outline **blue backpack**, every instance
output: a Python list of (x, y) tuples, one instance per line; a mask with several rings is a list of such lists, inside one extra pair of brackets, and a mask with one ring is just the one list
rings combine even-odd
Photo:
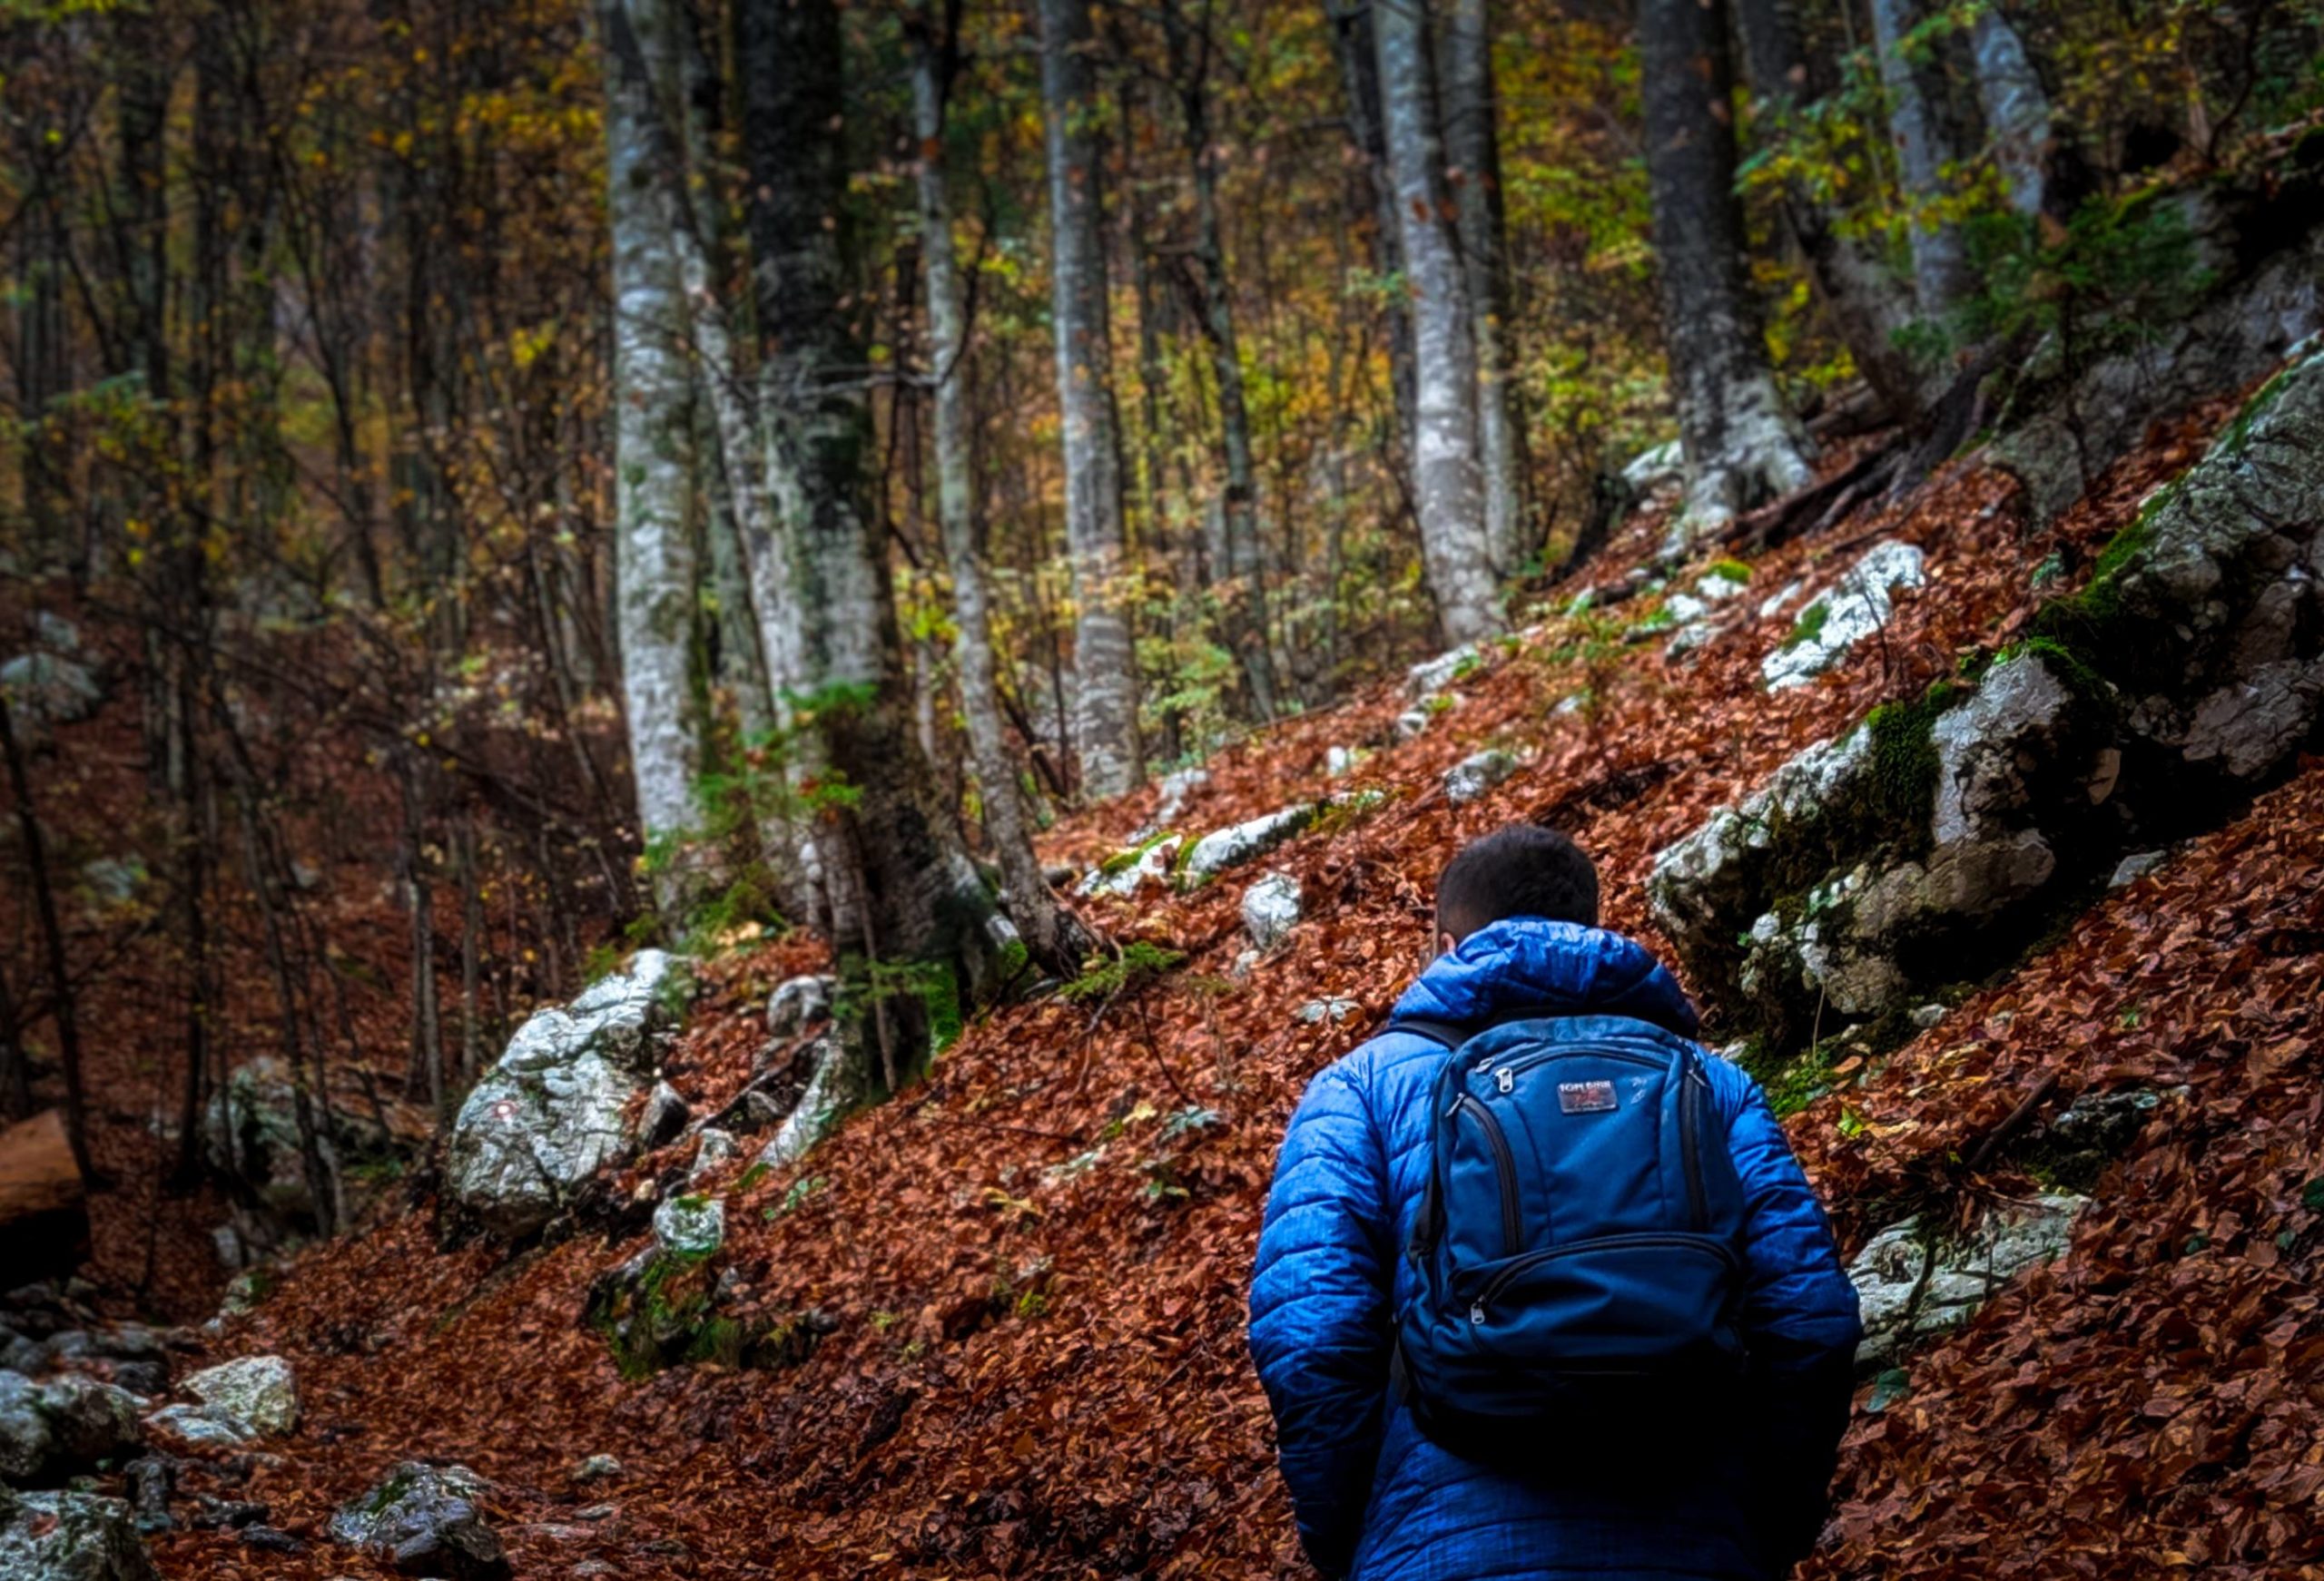
[(1394, 1026), (1443, 1043), (1452, 1052), (1433, 1090), (1431, 1175), (1406, 1247), (1416, 1274), (1396, 1314), (1400, 1386), (1423, 1430), (1449, 1448), (1482, 1458), (1540, 1439), (1544, 1419), (1635, 1421), (1662, 1399), (1708, 1394), (1739, 1376), (1745, 1358), (1736, 1322), (1742, 1290), (1743, 1193), (1698, 1048), (1669, 1030), (1624, 1016), (1508, 1017), (1478, 1033), (1409, 1019)]

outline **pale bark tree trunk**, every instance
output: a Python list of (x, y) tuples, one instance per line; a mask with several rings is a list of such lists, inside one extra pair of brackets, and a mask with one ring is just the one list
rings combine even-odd
[(1970, 39), (1981, 107), (1996, 163), (2013, 209), (2029, 219), (2043, 212), (2047, 200), (2047, 171), (2053, 137), (2051, 103), (2039, 74), (2018, 31), (2000, 5), (1989, 4), (1979, 11)]
[(1736, 148), (1730, 107), (1732, 74), (1724, 8), (1693, 0), (1642, 0), (1640, 16), (1648, 162), (1666, 346), (1688, 472), (1686, 506), (1673, 538), (1677, 544), (1762, 501), (1804, 486), (1812, 479), (1805, 440), (1781, 400), (1768, 358), (1760, 319), (1745, 275), (1746, 239), (1735, 191)]
[(1087, 0), (1039, 0), (1042, 82), (1053, 238), (1053, 319), (1066, 482), (1066, 526), (1076, 605), (1075, 668), (1078, 678), (1074, 730), (1085, 794), (1102, 799), (1130, 790), (1145, 777), (1137, 719), (1138, 695), (1129, 582), (1132, 578), (1124, 530), (1117, 415), (1110, 364), (1107, 273), (1101, 232), (1097, 139), (1090, 127), (1099, 110), (1091, 55), (1095, 48)]
[[(1373, 33), (1370, 0), (1327, 0), (1325, 9), (1344, 86), (1348, 135), (1373, 213), (1368, 237), (1374, 275), (1383, 281), (1400, 278), (1403, 269), (1398, 208), (1384, 139), (1376, 44)], [(1389, 300), (1385, 316), (1393, 393), (1400, 438), (1408, 456), (1413, 448), (1415, 395), (1413, 334), (1408, 302), (1401, 294)]]
[[(661, 101), (675, 96), (677, 80), (675, 20), (659, 0), (608, 0), (606, 11), (608, 194), (613, 248), (617, 615), (626, 722), (642, 835), (649, 849), (668, 849), (672, 859), (658, 869), (655, 895), (665, 908), (684, 905), (687, 865), (675, 848), (695, 823), (694, 786), (700, 771), (700, 712), (694, 666), (698, 571), (694, 525), (697, 476), (687, 317), (677, 244), (678, 228), (656, 152)], [(613, 44), (616, 29), (635, 38), (635, 59)]]
[(842, 303), (848, 280), (837, 224), (843, 193), (842, 35), (834, 0), (753, 0), (739, 13), (739, 63), (749, 90), (744, 116), (757, 309), (764, 359), (772, 473), (794, 547), (790, 581), (825, 790), (812, 811), (835, 948), (860, 975), (867, 1011), (866, 1065), (853, 1075), (854, 1096), (879, 1097), (917, 1076), (928, 1060), (935, 978), (964, 1000), (990, 990), (999, 955), (991, 898), (951, 831), (912, 728), (912, 699), (881, 534), (870, 500), (870, 415), (863, 387), (864, 358)]
[(1423, 0), (1383, 0), (1372, 12), (1385, 139), (1393, 182), (1415, 342), (1415, 420), (1412, 470), (1425, 574), (1446, 639), (1461, 643), (1497, 632), (1503, 625), (1486, 525), (1477, 414), (1478, 358), (1466, 278), (1450, 222), (1428, 51), (1428, 21)]
[(1905, 201), (1916, 300), (1924, 319), (1946, 319), (1973, 289), (1974, 281), (1960, 227), (1932, 212), (1951, 191), (1946, 173), (1959, 155), (1943, 111), (1943, 80), (1932, 67), (1907, 56), (1906, 36), (1927, 17), (1917, 0), (1870, 0), (1880, 71), (1888, 103), (1889, 129), (1898, 155), (1899, 185)]
[(1512, 307), (1505, 240), (1488, 0), (1450, 0), (1438, 65), (1445, 160), (1454, 178), (1458, 235), (1467, 278), (1478, 358), (1478, 427), (1487, 531), (1496, 573), (1504, 580), (1517, 575), (1537, 547), (1529, 516), (1522, 426), (1516, 400)]
[[(1924, 409), (1929, 394), (1896, 338), (1909, 318), (1909, 300), (1875, 255), (1838, 229), (1838, 214), (1798, 183), (1790, 182), (1782, 192), (1782, 217), (1828, 321), (1859, 370), (1896, 417), (1910, 420)], [(1738, 0), (1737, 17), (1753, 87), (1779, 123), (1824, 100), (1836, 87), (1831, 73), (1807, 54), (1791, 0)]]
[(1014, 759), (1008, 750), (996, 683), (989, 599), (976, 525), (970, 450), (973, 433), (966, 376), (968, 329), (953, 241), (944, 159), (944, 120), (957, 20), (931, 18), (925, 0), (917, 17), (912, 83), (921, 253), (925, 280), (939, 525), (953, 588), (956, 677), (980, 794), (983, 821), (1001, 869), (1009, 911), (1033, 957), (1053, 973), (1074, 976), (1097, 940), (1049, 889), (1031, 840), (1031, 821)]
[(1212, 585), (1223, 606), (1225, 633), (1244, 675), (1252, 716), (1269, 721), (1276, 712), (1276, 682), (1269, 643), (1265, 553), (1258, 521), (1257, 485), (1247, 403), (1220, 225), (1217, 159), (1209, 116), (1208, 80), (1212, 45), (1212, 0), (1201, 0), (1201, 13), (1190, 31), (1178, 0), (1170, 0), (1164, 14), (1195, 197), (1194, 304), (1210, 356), (1219, 408), (1220, 454), (1224, 487), (1219, 506), (1221, 554)]

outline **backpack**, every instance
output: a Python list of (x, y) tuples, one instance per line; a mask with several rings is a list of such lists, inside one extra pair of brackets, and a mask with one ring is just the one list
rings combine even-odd
[(1743, 1193), (1699, 1052), (1690, 1041), (1649, 1023), (1620, 1016), (1521, 1015), (1476, 1032), (1407, 1019), (1393, 1026), (1443, 1043), (1451, 1052), (1432, 1092), (1430, 1177), (1405, 1249), (1415, 1272), (1397, 1310), (1396, 1361), (1401, 1390), (1423, 1431), (1447, 1447), (1482, 1458), (1540, 1442), (1546, 1417), (1566, 1426), (1640, 1424), (1658, 1404), (1704, 1399), (1740, 1375), (1744, 1353), (1736, 1321), (1743, 1289)]

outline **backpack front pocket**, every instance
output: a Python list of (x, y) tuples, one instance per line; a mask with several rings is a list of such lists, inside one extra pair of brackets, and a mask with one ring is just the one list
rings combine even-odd
[(1506, 1259), (1466, 1272), (1457, 1294), (1465, 1311), (1470, 1340), (1482, 1356), (1532, 1372), (1657, 1372), (1733, 1357), (1738, 1350), (1726, 1306), (1740, 1273), (1732, 1249), (1713, 1237), (1667, 1232), (1608, 1235)]

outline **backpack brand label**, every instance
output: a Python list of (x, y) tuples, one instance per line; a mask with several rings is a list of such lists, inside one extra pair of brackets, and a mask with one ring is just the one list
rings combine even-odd
[(1561, 1111), (1570, 1115), (1608, 1112), (1619, 1108), (1619, 1098), (1614, 1083), (1609, 1079), (1561, 1083), (1557, 1088)]

